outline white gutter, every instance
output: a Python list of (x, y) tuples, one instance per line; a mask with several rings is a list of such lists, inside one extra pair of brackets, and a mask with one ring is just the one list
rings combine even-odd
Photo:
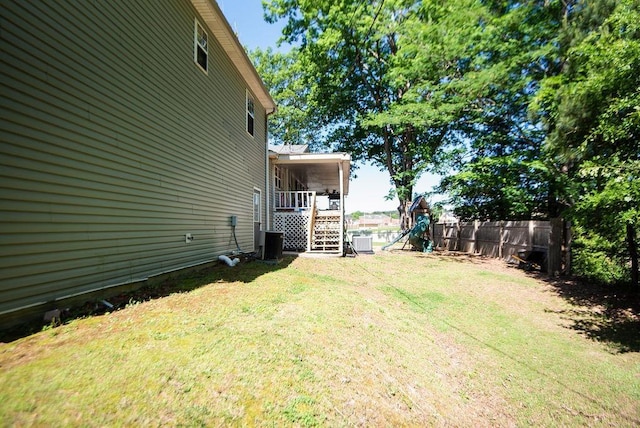
[(281, 154), (277, 156), (278, 163), (282, 164), (306, 162), (313, 163), (336, 163), (336, 161), (350, 161), (350, 155), (346, 153), (305, 153), (301, 154)]

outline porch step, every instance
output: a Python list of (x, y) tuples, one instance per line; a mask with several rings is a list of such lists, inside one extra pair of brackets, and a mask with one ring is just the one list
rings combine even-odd
[(311, 250), (317, 252), (332, 252), (339, 251), (340, 247), (340, 230), (341, 224), (339, 215), (320, 215), (315, 218), (314, 228), (312, 236)]

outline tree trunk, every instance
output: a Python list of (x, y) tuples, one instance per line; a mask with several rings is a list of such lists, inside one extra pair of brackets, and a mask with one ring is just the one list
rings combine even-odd
[(412, 225), (411, 222), (411, 217), (408, 211), (410, 207), (408, 202), (406, 200), (400, 201), (400, 205), (398, 207), (399, 216), (400, 220), (400, 224), (401, 230), (405, 230), (410, 229)]
[(562, 218), (551, 218), (550, 223), (551, 229), (549, 237), (547, 256), (547, 273), (551, 276), (557, 276), (561, 272), (562, 260), (562, 243), (564, 224)]
[(631, 260), (631, 277), (632, 285), (637, 289), (639, 285), (638, 270), (638, 254), (636, 237), (635, 228), (631, 223), (627, 223), (627, 235), (629, 251), (630, 256)]

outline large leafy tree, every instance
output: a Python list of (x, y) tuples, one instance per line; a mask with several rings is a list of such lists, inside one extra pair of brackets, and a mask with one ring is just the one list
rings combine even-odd
[(286, 52), (274, 51), (271, 47), (264, 50), (258, 48), (248, 53), (278, 106), (276, 113), (269, 120), (269, 132), (271, 140), (284, 144), (307, 144), (313, 148), (319, 146), (319, 140), (323, 127), (314, 117), (315, 110), (311, 103), (309, 85), (305, 83), (305, 69), (299, 60), (299, 53), (297, 48), (292, 48)]
[(301, 47), (286, 64), (290, 72), (278, 73), (298, 85), (295, 93), (303, 94), (304, 105), (290, 103), (296, 109), (306, 109), (296, 122), (302, 128), (305, 121), (313, 124), (309, 137), (335, 149), (349, 150), (356, 159), (368, 160), (389, 172), (401, 206), (406, 212), (417, 177), (428, 168), (442, 172), (450, 167), (457, 171), (442, 182), (441, 190), (450, 194), (459, 214), (466, 218), (496, 218), (500, 219), (571, 216), (577, 233), (577, 266), (586, 274), (606, 280), (624, 279), (630, 252), (638, 239), (640, 102), (640, 6), (637, 0), (463, 0), (454, 2), (442, 0), (376, 0), (369, 2), (353, 0), (264, 0), (267, 19), (285, 19), (284, 39)]
[(573, 42), (567, 51), (562, 73), (545, 80), (533, 106), (541, 115), (548, 131), (546, 150), (547, 162), (560, 172), (566, 184), (564, 188), (570, 207), (567, 213), (574, 222), (576, 234), (576, 266), (579, 272), (606, 282), (614, 282), (629, 279), (628, 262), (640, 223), (640, 108), (640, 4), (634, 0), (606, 1), (600, 0), (578, 4), (576, 21), (570, 24), (567, 32)]
[(476, 1), (447, 2), (443, 1), (379, 0), (364, 2), (356, 0), (273, 0), (264, 2), (268, 20), (287, 19), (283, 36), (287, 42), (299, 44), (298, 62), (304, 71), (304, 83), (309, 89), (307, 104), (314, 111), (309, 113), (323, 130), (315, 135), (333, 149), (349, 151), (356, 160), (366, 160), (389, 172), (402, 211), (405, 215), (411, 201), (414, 185), (420, 174), (433, 165), (438, 149), (455, 134), (449, 132), (454, 115), (464, 104), (462, 100), (450, 95), (453, 82), (460, 78), (468, 62), (462, 58), (461, 51), (477, 30), (478, 18), (469, 11), (482, 6)]
[(559, 31), (573, 3), (569, 2), (529, 0), (530, 1), (483, 2), (487, 8), (481, 22), (482, 32), (476, 43), (470, 46), (470, 70), (459, 83), (459, 92), (465, 95), (467, 106), (453, 126), (464, 139), (464, 145), (455, 147), (450, 164), (456, 173), (445, 178), (439, 187), (440, 191), (449, 194), (458, 214), (463, 218), (524, 219), (557, 215), (560, 209), (555, 175), (541, 156), (545, 133), (537, 118), (529, 117), (529, 105), (543, 78), (558, 74), (562, 67), (559, 51), (563, 45), (559, 40)]

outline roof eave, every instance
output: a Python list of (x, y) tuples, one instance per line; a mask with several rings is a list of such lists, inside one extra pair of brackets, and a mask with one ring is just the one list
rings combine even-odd
[(215, 0), (190, 0), (192, 4), (222, 47), (242, 76), (246, 82), (249, 88), (268, 114), (273, 113), (276, 109), (276, 104), (254, 66), (248, 56), (244, 48), (235, 34)]
[(337, 152), (338, 153), (311, 153), (289, 154), (277, 154), (278, 163), (284, 164), (289, 163), (329, 163), (346, 162), (350, 163), (351, 158), (349, 154)]

